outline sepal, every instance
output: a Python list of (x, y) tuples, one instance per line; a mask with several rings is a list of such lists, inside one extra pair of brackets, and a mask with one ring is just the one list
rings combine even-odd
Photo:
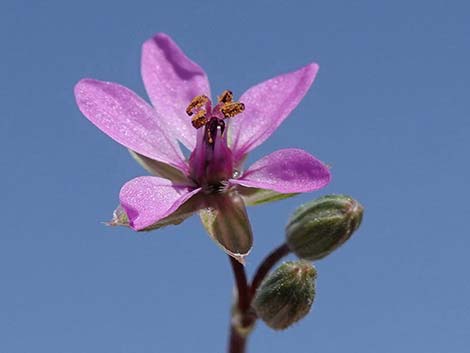
[(237, 193), (232, 191), (216, 194), (206, 195), (206, 207), (200, 210), (199, 214), (203, 225), (210, 236), (227, 254), (233, 257), (244, 265), (244, 259), (249, 253), (252, 247), (253, 239), (252, 231), (251, 227), (243, 200)]
[(247, 187), (239, 185), (237, 188), (244, 201), (247, 206), (254, 206), (272, 202), (278, 201), (298, 195), (298, 193), (280, 193), (272, 190), (257, 188)]
[(193, 183), (187, 178), (185, 174), (178, 169), (168, 164), (154, 160), (129, 149), (129, 152), (136, 162), (152, 175), (164, 178), (172, 181), (175, 183), (185, 185), (193, 185)]

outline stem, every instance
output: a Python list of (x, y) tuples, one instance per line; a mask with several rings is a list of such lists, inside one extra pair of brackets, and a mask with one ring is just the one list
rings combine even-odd
[(257, 270), (253, 279), (251, 286), (249, 286), (244, 266), (230, 256), (229, 257), (235, 279), (237, 290), (237, 302), (233, 308), (230, 328), (229, 353), (245, 353), (246, 349), (247, 338), (254, 327), (257, 317), (253, 310), (250, 310), (251, 306), (251, 302), (257, 289), (265, 277), (276, 263), (290, 252), (288, 245), (284, 243), (269, 254), (260, 265)]
[(249, 330), (243, 333), (243, 319), (250, 306), (250, 294), (248, 283), (244, 266), (237, 261), (233, 257), (229, 256), (230, 261), (234, 275), (237, 289), (237, 300), (236, 307), (233, 309), (230, 328), (229, 353), (245, 353), (246, 341)]
[(233, 271), (237, 287), (238, 305), (239, 310), (242, 314), (248, 310), (250, 304), (249, 299), (249, 290), (248, 283), (245, 270), (243, 265), (233, 258), (234, 257), (229, 256)]
[(243, 335), (241, 335), (232, 323), (230, 330), (229, 351), (229, 353), (245, 353), (247, 340), (246, 341), (247, 336)]
[(262, 282), (265, 277), (276, 263), (285, 256), (289, 254), (290, 250), (286, 243), (284, 243), (270, 253), (259, 266), (255, 274), (251, 284), (249, 296), (250, 296), (249, 301), (253, 298), (257, 289)]

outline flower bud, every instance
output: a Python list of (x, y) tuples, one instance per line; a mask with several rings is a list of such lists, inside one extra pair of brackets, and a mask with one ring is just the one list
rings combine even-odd
[(302, 260), (294, 262), (286, 262), (277, 269), (264, 280), (256, 292), (252, 305), (257, 315), (270, 327), (276, 330), (281, 330), (286, 328), (303, 318), (310, 310), (314, 300), (315, 292), (315, 280), (317, 272), (313, 266), (308, 262)]
[(286, 228), (287, 243), (291, 251), (293, 252), (300, 258), (312, 261), (320, 259), (328, 255), (349, 239), (353, 233), (359, 226), (361, 222), (363, 214), (363, 208), (357, 201), (346, 195), (326, 195), (299, 207), (292, 216)]

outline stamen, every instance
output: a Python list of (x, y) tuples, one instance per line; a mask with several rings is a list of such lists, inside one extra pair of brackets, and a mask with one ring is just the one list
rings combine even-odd
[(213, 109), (210, 99), (204, 95), (200, 95), (193, 98), (185, 111), (189, 116), (193, 116), (191, 122), (194, 128), (198, 129), (205, 126), (205, 136), (206, 140), (209, 144), (213, 144), (217, 135), (217, 129), (221, 128), (221, 134), (224, 133), (225, 126), (224, 119), (233, 117), (243, 112), (245, 108), (244, 103), (233, 101), (233, 93), (226, 89), (218, 98), (218, 103)]
[(208, 121), (206, 117), (206, 113), (205, 110), (200, 110), (192, 117), (192, 121), (191, 121), (194, 128), (198, 129), (206, 125)]
[(244, 104), (239, 102), (235, 102), (231, 103), (227, 103), (225, 104), (221, 107), (221, 111), (225, 118), (228, 118), (233, 117), (243, 112), (245, 108)]
[(224, 90), (220, 96), (218, 98), (218, 102), (221, 103), (231, 103), (233, 100), (233, 93), (229, 90)]
[(208, 97), (204, 95), (202, 95), (194, 97), (188, 106), (186, 110), (186, 112), (189, 116), (193, 115), (194, 111), (202, 107), (207, 103), (209, 102), (209, 98)]

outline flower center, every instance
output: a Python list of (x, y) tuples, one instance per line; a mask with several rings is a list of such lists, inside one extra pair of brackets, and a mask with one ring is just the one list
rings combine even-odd
[(210, 145), (214, 145), (218, 130), (220, 130), (220, 135), (223, 135), (225, 128), (225, 124), (224, 119), (231, 118), (243, 112), (245, 108), (244, 103), (233, 101), (233, 93), (226, 89), (218, 98), (218, 103), (213, 109), (211, 101), (207, 96), (203, 95), (194, 97), (186, 109), (187, 114), (192, 117), (192, 124), (194, 128), (199, 129), (205, 126), (204, 137), (205, 141)]
[(218, 98), (216, 106), (212, 107), (212, 103), (208, 97), (203, 95), (197, 96), (192, 99), (185, 112), (191, 117), (193, 127), (199, 130), (197, 136), (196, 145), (189, 158), (190, 174), (191, 178), (208, 193), (217, 193), (226, 191), (228, 186), (227, 180), (232, 177), (233, 171), (233, 156), (227, 142), (227, 128), (225, 120), (233, 117), (243, 112), (245, 107), (243, 103), (234, 101), (232, 92), (225, 90)]

